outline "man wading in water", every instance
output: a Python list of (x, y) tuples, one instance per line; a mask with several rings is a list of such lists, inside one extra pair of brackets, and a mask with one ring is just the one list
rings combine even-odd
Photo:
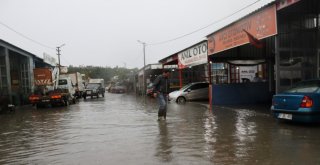
[(163, 117), (165, 121), (166, 117), (167, 107), (168, 95), (170, 87), (170, 83), (168, 77), (169, 79), (170, 74), (170, 70), (163, 70), (163, 73), (156, 78), (153, 84), (154, 96), (155, 97), (158, 99), (159, 108), (158, 113), (158, 120), (160, 120), (162, 116)]

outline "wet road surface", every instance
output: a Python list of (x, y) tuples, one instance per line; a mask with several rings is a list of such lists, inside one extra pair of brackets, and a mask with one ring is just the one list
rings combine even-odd
[(81, 100), (77, 104), (65, 107), (38, 109), (27, 107), (17, 110), (15, 114), (0, 115), (0, 164), (138, 164), (267, 164), (320, 164), (320, 125), (306, 125), (278, 122), (271, 117), (267, 108), (258, 106), (252, 107), (214, 107), (213, 113), (204, 106), (197, 103), (188, 103), (184, 105), (169, 103), (167, 121), (157, 121), (157, 105), (154, 99), (145, 99), (125, 94), (111, 94), (107, 93), (105, 98)]

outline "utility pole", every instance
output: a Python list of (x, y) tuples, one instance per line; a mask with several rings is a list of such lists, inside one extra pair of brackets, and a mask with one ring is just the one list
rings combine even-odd
[(146, 43), (139, 40), (137, 41), (143, 45), (143, 58), (144, 62), (143, 71), (143, 88), (142, 95), (145, 96), (146, 90), (146, 86), (145, 82), (146, 84), (145, 79), (145, 51)]
[(60, 48), (64, 46), (65, 46), (65, 44), (61, 44), (63, 45), (56, 47), (58, 57), (58, 61), (59, 73), (60, 74), (61, 69), (60, 68), (61, 64), (60, 63), (60, 54), (61, 56), (60, 51), (61, 51)]

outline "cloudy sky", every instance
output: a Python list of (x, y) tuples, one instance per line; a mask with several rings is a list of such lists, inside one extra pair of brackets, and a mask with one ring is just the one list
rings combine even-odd
[(205, 36), (253, 11), (272, 0), (0, 0), (0, 39), (4, 40), (42, 58), (44, 52), (54, 57), (57, 57), (55, 47), (65, 44), (61, 49), (61, 61), (62, 65), (72, 65), (76, 66), (83, 65), (106, 66), (115, 67), (115, 66), (131, 68), (143, 66), (143, 52), (142, 44), (138, 43), (137, 39), (147, 43), (146, 50), (146, 64), (156, 63), (161, 59), (177, 52), (205, 39)]

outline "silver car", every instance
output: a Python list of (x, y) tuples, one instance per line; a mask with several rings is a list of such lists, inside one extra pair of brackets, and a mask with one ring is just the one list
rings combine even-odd
[(191, 83), (183, 87), (179, 90), (169, 93), (169, 98), (170, 102), (172, 100), (178, 103), (185, 103), (186, 101), (197, 100), (208, 100), (209, 98), (209, 83), (205, 82), (194, 82), (196, 83)]

